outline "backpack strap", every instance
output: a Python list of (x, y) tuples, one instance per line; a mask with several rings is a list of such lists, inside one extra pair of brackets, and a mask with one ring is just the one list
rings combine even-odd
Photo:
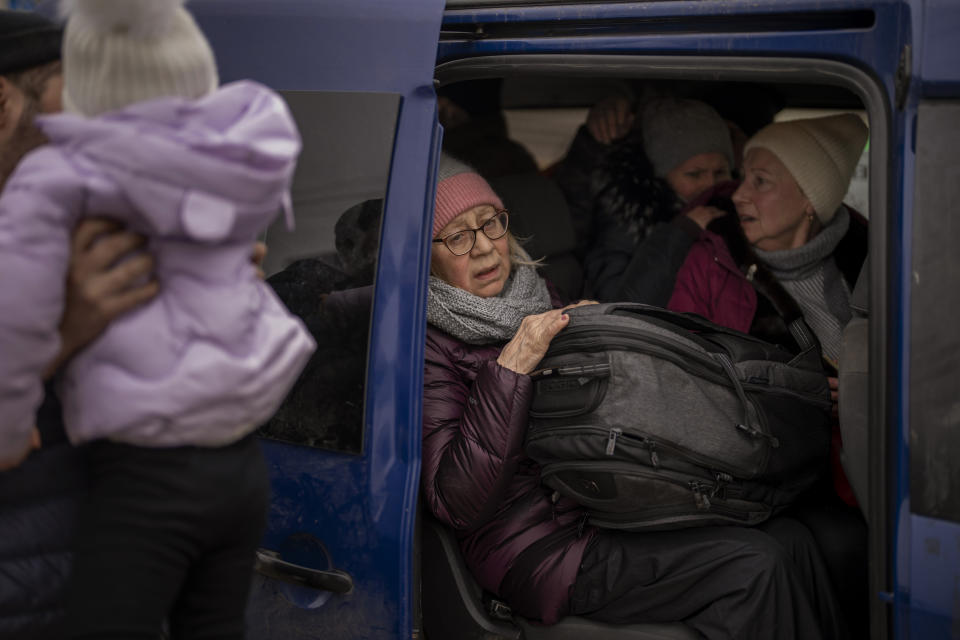
[(819, 358), (821, 350), (819, 340), (807, 323), (804, 318), (802, 310), (794, 298), (768, 268), (756, 259), (755, 255), (751, 255), (753, 261), (748, 263), (744, 271), (746, 278), (759, 293), (766, 297), (783, 320), (787, 326), (788, 330), (803, 352), (815, 350)]
[(819, 340), (806, 322), (799, 304), (770, 270), (758, 258), (744, 236), (739, 223), (734, 216), (728, 215), (713, 221), (710, 228), (723, 237), (736, 264), (741, 265), (741, 269), (748, 282), (771, 303), (775, 311), (783, 320), (789, 332), (802, 351), (798, 357), (803, 357), (812, 352), (819, 362), (822, 353)]

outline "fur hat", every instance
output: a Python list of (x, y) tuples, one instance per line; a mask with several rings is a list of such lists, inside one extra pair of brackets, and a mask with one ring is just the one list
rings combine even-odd
[(218, 85), (218, 76), (212, 49), (191, 16), (183, 7), (184, 0), (61, 0), (60, 11), (68, 19), (63, 42), (64, 86), (63, 102), (65, 110), (92, 116), (142, 101), (169, 96), (197, 99), (211, 93)]
[(733, 149), (727, 124), (715, 110), (705, 103), (696, 100), (672, 98), (656, 98), (645, 104), (640, 112), (640, 122), (645, 152), (652, 164), (656, 176), (663, 178), (673, 169), (691, 157), (704, 153), (718, 152), (725, 156), (731, 169), (735, 167)]
[(463, 212), (480, 205), (487, 204), (499, 209), (504, 209), (503, 203), (487, 182), (471, 167), (443, 152), (439, 164), (433, 228), (434, 238), (451, 221)]
[(868, 129), (859, 117), (849, 113), (840, 115), (773, 123), (763, 128), (746, 143), (744, 150), (744, 156), (753, 148), (764, 148), (774, 154), (786, 167), (812, 205), (821, 223), (826, 224), (832, 219), (848, 189), (852, 177), (867, 140)]
[(38, 14), (22, 11), (0, 10), (0, 75), (18, 72), (60, 59), (62, 32), (59, 26)]

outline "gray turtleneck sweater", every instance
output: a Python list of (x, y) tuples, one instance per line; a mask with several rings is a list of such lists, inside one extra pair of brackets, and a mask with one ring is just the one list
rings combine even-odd
[(839, 356), (842, 330), (851, 317), (850, 306), (850, 291), (832, 256), (839, 242), (848, 231), (850, 219), (847, 209), (841, 205), (831, 221), (813, 238), (803, 246), (793, 249), (767, 252), (757, 249), (756, 253), (759, 260), (766, 264), (800, 306), (805, 319), (820, 341), (823, 353), (831, 362), (836, 363)]

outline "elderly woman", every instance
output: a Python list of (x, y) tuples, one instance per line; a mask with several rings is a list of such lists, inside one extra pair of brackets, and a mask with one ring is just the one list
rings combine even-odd
[[(587, 293), (603, 301), (626, 300), (665, 306), (673, 287), (674, 278), (690, 247), (710, 221), (724, 213), (710, 206), (684, 207), (701, 193), (717, 184), (730, 180), (735, 161), (728, 125), (712, 107), (695, 99), (657, 98), (645, 103), (639, 110), (633, 130), (612, 146), (598, 169), (592, 172), (590, 187), (593, 225), (592, 239), (586, 251), (584, 265)], [(557, 172), (561, 177), (572, 170), (566, 165)]]
[(533, 384), (529, 376), (568, 319), (526, 255), (508, 231), (509, 215), (489, 185), (470, 168), (446, 156), (441, 159), (436, 200), (425, 356), (422, 489), (425, 503), (435, 517), (456, 531), (466, 563), (481, 586), (507, 602), (517, 614), (549, 624), (566, 615), (579, 615), (614, 624), (682, 620), (708, 638), (841, 638), (829, 583), (809, 533), (793, 520), (776, 518), (763, 528), (709, 527), (666, 532), (630, 533), (601, 530), (585, 525), (584, 511), (564, 498), (551, 499), (551, 490), (540, 484), (538, 467), (523, 451)]
[[(820, 341), (825, 366), (836, 402), (836, 374), (842, 328), (851, 319), (850, 295), (867, 253), (867, 222), (841, 204), (867, 138), (867, 128), (855, 114), (841, 115), (771, 124), (761, 130), (745, 144), (744, 181), (732, 196), (744, 238), (753, 250), (735, 259), (729, 247), (737, 245), (736, 238), (725, 239), (706, 231), (690, 251), (677, 277), (675, 289), (668, 305), (671, 309), (697, 313), (723, 325), (798, 349), (776, 307), (783, 307), (768, 290), (759, 292), (753, 277), (761, 268), (774, 277), (793, 300)], [(866, 622), (866, 527), (858, 511), (838, 458), (839, 436), (835, 427), (833, 477), (835, 492), (822, 491), (794, 513), (809, 526), (822, 548), (839, 594), (850, 601), (842, 603), (851, 621)]]
[[(821, 341), (824, 357), (835, 366), (839, 350), (841, 328), (850, 318), (849, 296), (866, 255), (866, 223), (841, 204), (866, 140), (867, 131), (861, 120), (852, 114), (770, 124), (755, 135), (745, 145), (744, 180), (733, 195), (741, 229), (760, 263), (774, 274), (800, 306), (808, 323)], [(695, 312), (726, 326), (747, 332), (765, 318), (759, 317), (757, 292), (740, 269), (750, 265), (736, 265), (723, 238), (706, 231), (691, 249), (681, 269), (669, 305), (671, 309)], [(776, 337), (767, 331), (765, 337)]]

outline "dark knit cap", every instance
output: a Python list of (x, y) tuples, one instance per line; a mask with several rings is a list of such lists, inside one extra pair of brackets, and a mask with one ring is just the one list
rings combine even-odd
[(653, 166), (656, 176), (663, 178), (673, 169), (693, 156), (714, 152), (722, 154), (727, 160), (730, 167), (734, 166), (733, 149), (728, 127), (722, 118), (712, 107), (701, 101), (668, 97), (653, 99), (644, 104), (640, 113), (641, 130), (646, 154)]
[(60, 59), (62, 28), (46, 18), (34, 13), (10, 10), (0, 10), (0, 75), (18, 72)]

